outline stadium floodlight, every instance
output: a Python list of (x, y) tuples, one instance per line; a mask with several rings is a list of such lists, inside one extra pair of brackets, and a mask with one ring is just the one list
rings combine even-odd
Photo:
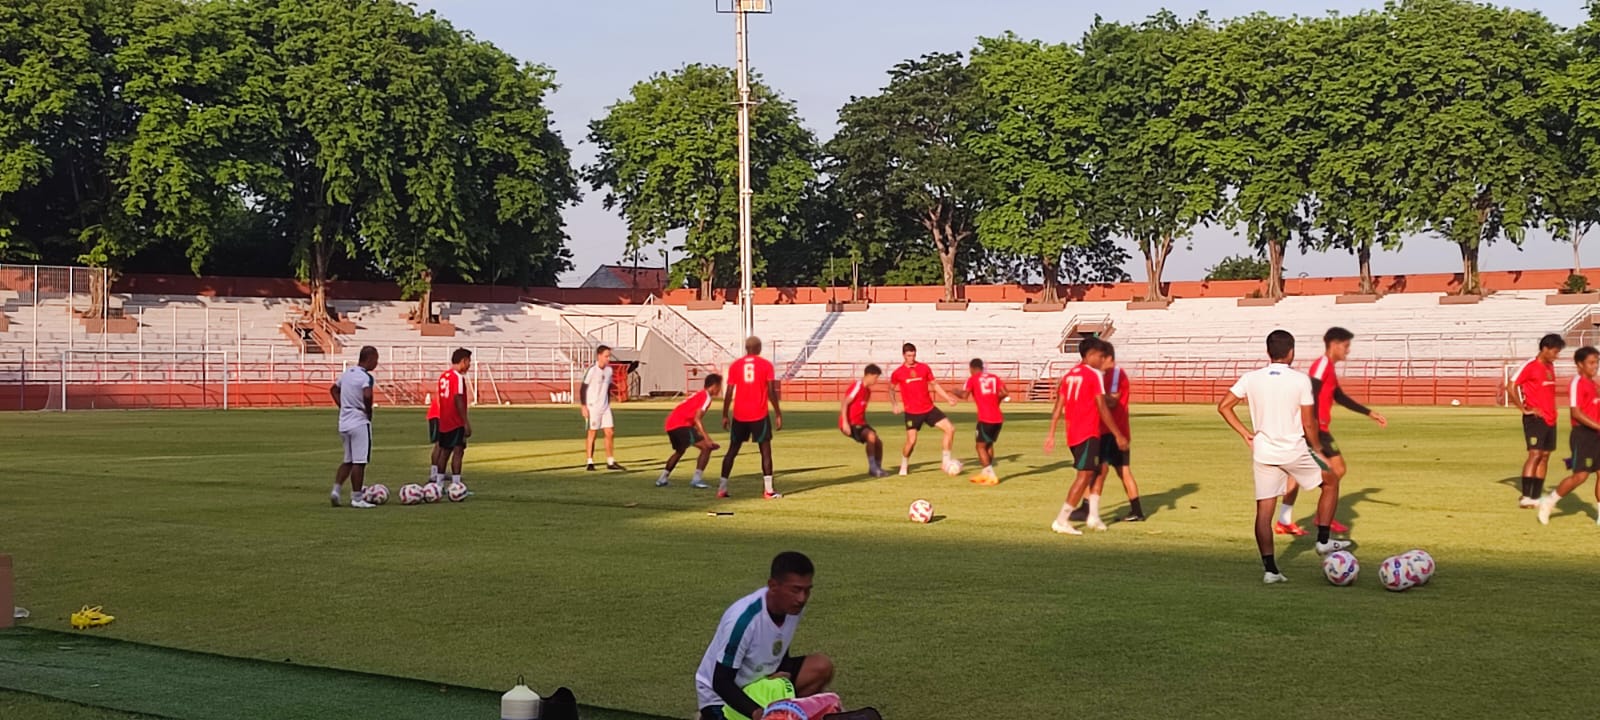
[(766, 14), (771, 12), (771, 3), (767, 0), (717, 0), (717, 11), (734, 15), (735, 22), (738, 130), (739, 192), (739, 233), (741, 282), (740, 293), (741, 334), (739, 342), (755, 334), (753, 303), (752, 199), (750, 156), (750, 114), (754, 103), (751, 98), (748, 67), (748, 30), (747, 15), (754, 13)]

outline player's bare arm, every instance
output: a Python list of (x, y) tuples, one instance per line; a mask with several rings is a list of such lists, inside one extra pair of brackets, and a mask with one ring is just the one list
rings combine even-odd
[(1224, 394), (1217, 407), (1219, 413), (1225, 421), (1243, 440), (1247, 446), (1253, 447), (1253, 436), (1236, 415), (1236, 407), (1243, 400), (1230, 392)]
[(1571, 407), (1570, 412), (1571, 418), (1575, 421), (1588, 428), (1600, 431), (1600, 420), (1590, 417), (1579, 407)]
[(464, 432), (464, 436), (470, 438), (473, 433), (471, 422), (468, 415), (468, 403), (465, 393), (460, 393), (454, 398), (457, 411), (463, 422)]
[(579, 392), (575, 400), (579, 407), (581, 414), (585, 421), (590, 420), (590, 415), (588, 407), (588, 386), (587, 382), (582, 382), (579, 387)]
[(1302, 426), (1307, 443), (1314, 454), (1324, 465), (1328, 462), (1324, 454), (1324, 450), (1321, 445), (1319, 426), (1314, 405), (1301, 405)]
[(1103, 394), (1097, 398), (1097, 408), (1103, 425), (1111, 430), (1119, 449), (1127, 450), (1129, 446), (1129, 439), (1116, 422), (1110, 408), (1111, 396)]
[(369, 386), (364, 389), (363, 394), (364, 412), (367, 419), (370, 422), (373, 416), (374, 400), (374, 392), (372, 387)]
[(723, 395), (723, 401), (721, 415), (721, 422), (723, 430), (728, 430), (730, 426), (730, 407), (737, 390), (730, 377), (727, 390)]
[(774, 413), (774, 432), (781, 431), (783, 424), (783, 417), (780, 405), (779, 388), (777, 381), (773, 380), (768, 382), (768, 399)]
[(1049, 434), (1046, 439), (1044, 445), (1044, 453), (1052, 453), (1055, 446), (1055, 440), (1057, 436), (1057, 429), (1060, 422), (1064, 415), (1064, 398), (1058, 393), (1053, 409), (1052, 414)]
[(336, 383), (330, 387), (330, 395), (334, 401), (335, 407), (339, 407), (342, 400), (339, 385)]
[(890, 382), (888, 394), (890, 401), (892, 414), (898, 415), (903, 413), (903, 407), (900, 401), (895, 385)]
[(934, 393), (940, 397), (945, 402), (950, 405), (957, 405), (957, 400), (943, 387), (941, 383), (935, 382), (931, 382), (930, 384)]

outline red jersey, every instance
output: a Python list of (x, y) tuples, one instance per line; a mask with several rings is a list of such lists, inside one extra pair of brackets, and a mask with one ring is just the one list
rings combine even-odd
[(934, 409), (930, 387), (934, 380), (934, 376), (929, 366), (921, 362), (910, 366), (902, 365), (891, 374), (891, 381), (901, 395), (905, 413), (910, 414), (926, 414)]
[(1067, 441), (1069, 446), (1075, 446), (1100, 436), (1101, 418), (1099, 412), (1099, 399), (1104, 393), (1102, 373), (1084, 364), (1078, 364), (1062, 378), (1059, 389), (1067, 428)]
[(1314, 383), (1320, 383), (1314, 396), (1315, 411), (1320, 431), (1329, 432), (1332, 414), (1331, 409), (1335, 402), (1334, 395), (1338, 388), (1338, 382), (1334, 362), (1324, 355), (1313, 363), (1308, 374)]
[(1519, 370), (1514, 379), (1514, 384), (1520, 391), (1527, 405), (1549, 425), (1556, 426), (1557, 414), (1555, 402), (1555, 375), (1553, 366), (1540, 361), (1536, 358), (1525, 363)]
[(435, 402), (437, 406), (440, 432), (450, 432), (465, 425), (456, 405), (456, 397), (466, 395), (467, 389), (464, 377), (453, 368), (446, 371), (439, 376)]
[(431, 393), (427, 411), (426, 419), (431, 420), (437, 420), (439, 417), (439, 405), (437, 393)]
[(768, 417), (769, 386), (775, 379), (774, 365), (763, 358), (751, 355), (740, 358), (731, 364), (727, 375), (729, 390), (733, 394), (732, 405), (732, 419), (743, 422), (756, 422)]
[(977, 409), (978, 422), (992, 424), (1002, 423), (1004, 419), (1000, 406), (1000, 394), (1004, 388), (1003, 380), (992, 374), (985, 372), (969, 377), (964, 389), (973, 399)]
[(846, 421), (851, 426), (867, 425), (866, 411), (873, 392), (858, 379), (847, 392)]
[[(1584, 378), (1581, 375), (1573, 378), (1569, 387), (1569, 407), (1575, 410), (1580, 410), (1592, 420), (1600, 421), (1600, 387), (1592, 380)], [(1570, 425), (1575, 428), (1583, 425), (1574, 417), (1570, 417)]]
[(676, 406), (666, 419), (664, 429), (668, 431), (695, 426), (696, 422), (711, 404), (711, 397), (708, 391), (702, 390), (693, 394)]
[[(1131, 437), (1129, 417), (1129, 409), (1131, 393), (1131, 387), (1127, 373), (1120, 368), (1114, 368), (1109, 372), (1104, 374), (1104, 380), (1106, 388), (1106, 394), (1116, 396), (1116, 401), (1110, 407), (1111, 414), (1118, 427), (1126, 437)], [(1110, 434), (1109, 428), (1103, 428), (1102, 434)]]

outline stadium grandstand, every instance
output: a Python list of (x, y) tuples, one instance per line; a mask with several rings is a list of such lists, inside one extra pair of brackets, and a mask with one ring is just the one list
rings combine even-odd
[[(596, 345), (610, 345), (631, 371), (618, 393), (627, 397), (678, 394), (733, 358), (741, 341), (736, 305), (689, 310), (692, 293), (614, 289), (436, 288), (429, 324), (417, 322), (417, 302), (396, 298), (393, 286), (354, 283), (333, 287), (329, 321), (313, 322), (304, 288), (283, 279), (120, 277), (98, 301), (92, 268), (0, 266), (0, 407), (19, 409), (294, 406), (325, 403), (327, 381), (350, 363), (361, 345), (377, 346), (383, 358), (380, 402), (392, 405), (422, 404), (437, 369), (457, 346), (475, 350), (474, 400), (493, 404), (567, 402)], [(1382, 298), (1350, 303), (1342, 278), (1290, 282), (1290, 296), (1272, 304), (1251, 300), (1258, 282), (1172, 283), (1170, 306), (1148, 310), (1128, 301), (1142, 288), (1129, 285), (1080, 288), (1061, 311), (1033, 312), (1024, 287), (968, 287), (965, 311), (940, 310), (933, 301), (938, 288), (872, 288), (867, 311), (848, 312), (831, 300), (843, 291), (807, 289), (765, 290), (758, 294), (757, 325), (790, 399), (832, 401), (868, 362), (895, 365), (902, 342), (914, 342), (941, 377), (958, 377), (969, 359), (982, 356), (1019, 397), (1048, 401), (1053, 379), (1075, 360), (1077, 339), (1093, 333), (1115, 342), (1121, 363), (1141, 378), (1142, 401), (1209, 401), (1222, 382), (1259, 361), (1261, 337), (1280, 326), (1310, 340), (1335, 323), (1358, 333), (1357, 353), (1342, 374), (1363, 396), (1412, 404), (1498, 404), (1505, 369), (1532, 354), (1541, 334), (1560, 331), (1573, 346), (1594, 342), (1596, 309), (1589, 296), (1563, 297), (1553, 289), (1565, 272), (1486, 273), (1490, 294), (1476, 302), (1455, 303), (1449, 275), (1389, 279)]]

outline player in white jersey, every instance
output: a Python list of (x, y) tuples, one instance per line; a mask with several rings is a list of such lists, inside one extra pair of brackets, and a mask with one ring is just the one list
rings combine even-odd
[(338, 428), (343, 447), (343, 459), (338, 468), (330, 496), (331, 505), (338, 508), (341, 503), (341, 487), (348, 478), (351, 487), (350, 508), (375, 508), (363, 499), (364, 471), (370, 460), (374, 382), (371, 372), (378, 366), (378, 352), (375, 347), (365, 346), (360, 350), (357, 366), (346, 369), (330, 388), (330, 393), (338, 409)]
[(758, 717), (765, 706), (746, 688), (774, 677), (785, 677), (793, 685), (795, 697), (806, 697), (825, 692), (834, 675), (833, 661), (822, 653), (795, 657), (788, 654), (796, 630), (810, 596), (815, 568), (809, 558), (798, 552), (782, 552), (773, 559), (768, 584), (734, 603), (726, 610), (696, 672), (695, 681), (700, 720), (735, 720)]
[[(1289, 366), (1294, 360), (1294, 337), (1284, 329), (1269, 333), (1266, 344), (1271, 364), (1242, 376), (1218, 404), (1218, 412), (1252, 450), (1256, 506), (1255, 535), (1265, 571), (1264, 582), (1269, 585), (1288, 581), (1276, 565), (1272, 523), (1277, 499), (1284, 493), (1291, 478), (1303, 489), (1322, 487), (1315, 519), (1319, 531), (1315, 551), (1322, 556), (1351, 546), (1350, 542), (1330, 539), (1330, 524), (1337, 506), (1338, 478), (1323, 474), (1328, 465), (1321, 451), (1311, 378)], [(1234, 409), (1239, 402), (1248, 402), (1253, 434), (1238, 418)]]
[(607, 457), (606, 466), (609, 470), (621, 471), (625, 469), (616, 462), (614, 456), (614, 425), (610, 402), (610, 397), (615, 368), (611, 367), (611, 348), (602, 344), (595, 351), (595, 364), (588, 369), (580, 386), (579, 401), (583, 417), (587, 426), (586, 447), (586, 470), (595, 472), (594, 449), (597, 432), (603, 432)]

